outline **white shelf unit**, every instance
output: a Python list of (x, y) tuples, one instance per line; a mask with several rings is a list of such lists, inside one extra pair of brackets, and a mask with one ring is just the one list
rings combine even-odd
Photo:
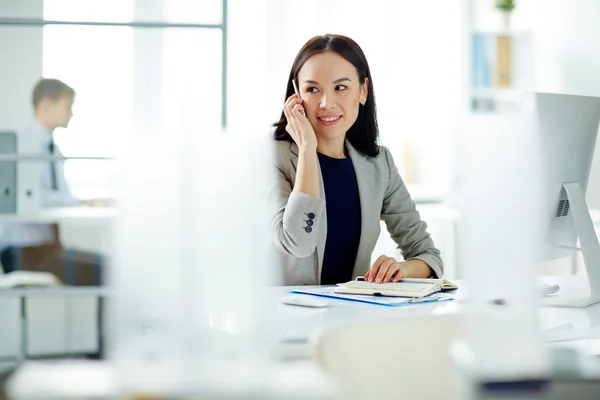
[(468, 113), (487, 113), (491, 114), (513, 112), (517, 109), (522, 93), (535, 88), (534, 71), (534, 47), (535, 39), (534, 34), (527, 23), (529, 19), (527, 15), (530, 10), (520, 8), (520, 3), (513, 13), (516, 24), (506, 27), (500, 23), (501, 13), (495, 9), (493, 1), (485, 0), (467, 0), (465, 41), (466, 57), (466, 68), (465, 82), (467, 86), (466, 106)]

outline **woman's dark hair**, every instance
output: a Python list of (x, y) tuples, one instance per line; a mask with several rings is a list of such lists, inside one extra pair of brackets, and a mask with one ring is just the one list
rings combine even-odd
[[(375, 157), (379, 152), (377, 119), (373, 83), (367, 60), (360, 46), (352, 39), (343, 35), (327, 34), (322, 36), (315, 36), (304, 45), (297, 55), (292, 66), (288, 79), (285, 100), (294, 94), (292, 79), (298, 82), (298, 73), (306, 61), (314, 55), (326, 52), (335, 52), (353, 65), (356, 69), (361, 86), (364, 82), (368, 77), (368, 93), (366, 102), (363, 106), (359, 106), (359, 113), (356, 121), (348, 131), (346, 137), (353, 147), (368, 156)], [(294, 141), (286, 131), (287, 120), (283, 111), (280, 120), (274, 124), (275, 130), (274, 134), (275, 140), (281, 140)]]

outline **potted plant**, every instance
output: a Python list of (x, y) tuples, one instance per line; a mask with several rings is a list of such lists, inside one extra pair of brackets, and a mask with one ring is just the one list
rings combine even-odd
[(495, 7), (502, 13), (502, 17), (505, 28), (508, 29), (510, 24), (510, 20), (511, 14), (515, 7), (515, 0), (495, 0)]

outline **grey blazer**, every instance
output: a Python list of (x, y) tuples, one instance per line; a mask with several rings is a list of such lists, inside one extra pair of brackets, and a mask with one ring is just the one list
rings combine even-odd
[[(437, 277), (441, 277), (443, 273), (443, 265), (440, 254), (426, 230), (427, 226), (422, 220), (399, 174), (391, 154), (384, 146), (377, 157), (367, 157), (345, 142), (355, 170), (358, 186), (361, 209), (361, 235), (352, 277), (363, 275), (368, 271), (371, 265), (371, 256), (380, 234), (380, 220), (384, 220), (393, 240), (397, 243), (405, 260), (420, 259), (429, 265)], [(314, 197), (304, 193), (292, 192), (295, 182), (298, 157), (298, 148), (295, 143), (286, 141), (276, 141), (275, 163), (277, 179), (269, 188), (268, 195), (269, 206), (272, 211), (271, 227), (273, 242), (283, 256), (283, 280), (285, 285), (307, 285), (320, 284), (323, 259), (327, 234), (326, 202), (322, 176), (320, 180), (320, 197)], [(312, 227), (306, 223), (310, 218), (313, 222)]]

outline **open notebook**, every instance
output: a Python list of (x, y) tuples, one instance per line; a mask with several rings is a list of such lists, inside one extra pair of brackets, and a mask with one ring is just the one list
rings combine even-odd
[(335, 289), (336, 293), (350, 294), (371, 295), (419, 298), (431, 295), (433, 293), (448, 290), (457, 289), (456, 285), (449, 281), (441, 279), (419, 279), (411, 278), (409, 279), (404, 279), (399, 282), (393, 283), (386, 283), (380, 284), (372, 283), (362, 280), (357, 280), (339, 284)]

